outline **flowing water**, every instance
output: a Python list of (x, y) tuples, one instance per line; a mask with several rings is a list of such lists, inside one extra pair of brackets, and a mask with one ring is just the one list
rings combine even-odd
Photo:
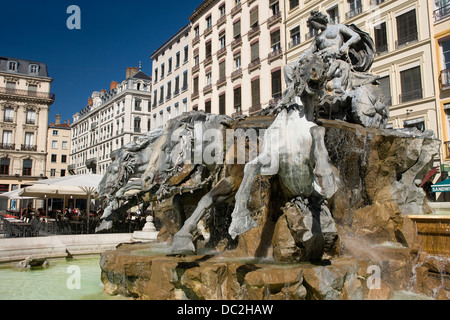
[(111, 297), (103, 292), (103, 285), (101, 281), (101, 270), (99, 266), (100, 256), (96, 255), (94, 256), (78, 257), (69, 260), (63, 259), (49, 259), (50, 263), (49, 267), (45, 269), (41, 268), (33, 269), (29, 271), (21, 271), (15, 267), (15, 263), (0, 265), (0, 300), (112, 300), (125, 299), (121, 297)]

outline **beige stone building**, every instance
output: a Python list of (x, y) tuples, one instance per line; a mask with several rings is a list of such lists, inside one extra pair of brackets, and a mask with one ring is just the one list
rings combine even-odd
[(46, 176), (50, 178), (61, 177), (68, 175), (68, 170), (70, 151), (71, 134), (70, 121), (68, 120), (62, 124), (60, 115), (56, 115), (55, 123), (50, 123), (48, 127), (48, 135), (47, 148), (48, 152), (47, 157)]
[(204, 110), (212, 113), (234, 115), (251, 114), (275, 102), (281, 97), (284, 85), (282, 67), (285, 63), (285, 0), (206, 0), (198, 6), (189, 18), (192, 24), (191, 38), (192, 42), (191, 49), (192, 58), (191, 65), (191, 102), (193, 110)]
[(191, 110), (190, 103), (189, 89), (190, 75), (190, 50), (191, 38), (190, 40), (191, 25), (189, 24), (182, 28), (151, 55), (153, 70), (153, 74), (152, 119), (151, 128), (153, 129), (165, 125), (171, 118), (176, 117), (184, 112)]
[(79, 112), (73, 116), (73, 122), (70, 126), (71, 130), (70, 163), (68, 169), (71, 174), (104, 174), (107, 168), (112, 161), (114, 152), (123, 146), (143, 135), (151, 129), (151, 107), (152, 79), (138, 68), (132, 67), (126, 69), (126, 78), (120, 83), (112, 81), (109, 91), (105, 90), (98, 92), (93, 92), (91, 98), (88, 99), (88, 104)]
[[(45, 177), (45, 172), (47, 152), (47, 133), (49, 109), (55, 99), (54, 95), (49, 92), (52, 81), (47, 72), (47, 67), (44, 63), (7, 57), (0, 57), (0, 131), (1, 135), (0, 146), (0, 192), (11, 191), (28, 185), (32, 182)], [(0, 210), (6, 210), (13, 206), (17, 209), (16, 202), (10, 203), (5, 200), (0, 200)]]
[(442, 164), (447, 164), (443, 168), (446, 172), (450, 171), (450, 94), (450, 1), (446, 0), (429, 0), (430, 6), (430, 19), (432, 26), (433, 37), (432, 35), (434, 67), (434, 85), (437, 91), (436, 98), (439, 111), (438, 115), (441, 131), (440, 137), (443, 142), (442, 152), (441, 156), (442, 160)]

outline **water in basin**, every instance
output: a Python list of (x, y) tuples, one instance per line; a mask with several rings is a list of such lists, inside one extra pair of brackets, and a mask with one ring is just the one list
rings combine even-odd
[[(77, 257), (71, 260), (61, 259), (50, 259), (50, 266), (46, 269), (39, 268), (28, 271), (21, 271), (15, 268), (15, 263), (0, 265), (0, 300), (114, 300), (121, 299), (121, 297), (111, 297), (103, 292), (103, 285), (101, 281), (101, 270), (99, 266), (99, 262), (100, 256), (96, 255), (95, 256)], [(79, 276), (79, 283), (74, 277)]]

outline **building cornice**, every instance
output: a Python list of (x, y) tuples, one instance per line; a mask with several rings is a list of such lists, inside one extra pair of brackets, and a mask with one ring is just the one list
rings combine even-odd
[(205, 12), (210, 9), (210, 7), (214, 4), (220, 0), (206, 0), (196, 8), (194, 12), (189, 18), (189, 20), (193, 23), (197, 20), (199, 16), (200, 16)]
[(161, 51), (164, 51), (166, 47), (167, 47), (174, 42), (180, 37), (182, 36), (182, 34), (189, 30), (191, 27), (191, 23), (189, 23), (182, 28), (173, 36), (157, 49), (155, 51), (150, 57), (151, 61), (152, 60), (157, 56), (159, 55)]

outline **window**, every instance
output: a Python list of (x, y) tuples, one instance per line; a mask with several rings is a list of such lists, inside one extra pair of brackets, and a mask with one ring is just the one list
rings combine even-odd
[(135, 107), (134, 105), (135, 111), (141, 111), (141, 100), (137, 99), (135, 99)]
[(175, 95), (179, 94), (180, 90), (180, 77), (178, 76), (176, 76), (175, 81), (174, 91), (174, 95)]
[(239, 19), (238, 21), (234, 22), (233, 27), (233, 38), (236, 39), (240, 37), (241, 35), (241, 22)]
[(272, 72), (272, 95), (273, 99), (277, 99), (281, 98), (282, 92), (281, 72), (281, 70), (277, 70), (277, 71)]
[(418, 40), (417, 27), (416, 17), (416, 13), (415, 9), (396, 17), (397, 25), (397, 36), (398, 38), (397, 43), (397, 47), (403, 46), (410, 42), (414, 42)]
[(176, 54), (176, 58), (175, 67), (176, 69), (180, 67), (181, 61), (181, 59), (180, 52), (177, 52)]
[(50, 172), (50, 176), (52, 177), (56, 177), (56, 169), (51, 169)]
[(14, 109), (9, 107), (6, 107), (4, 110), (4, 117), (3, 121), (6, 122), (13, 122)]
[(29, 68), (29, 72), (32, 74), (38, 74), (39, 72), (39, 66), (34, 64), (30, 64)]
[(212, 53), (212, 44), (211, 46), (212, 41), (208, 41), (205, 45), (205, 52), (206, 58), (207, 58), (211, 57)]
[(225, 4), (224, 4), (220, 6), (219, 9), (219, 13), (220, 17), (224, 17), (226, 14), (226, 9)]
[(154, 77), (155, 79), (154, 78), (155, 84), (158, 80), (158, 68), (156, 68), (154, 72)]
[(404, 128), (417, 128), (420, 132), (424, 132), (425, 130), (425, 123), (424, 118), (420, 118), (418, 119), (408, 120), (404, 122)]
[(206, 85), (208, 86), (212, 84), (212, 75), (211, 71), (208, 71), (206, 74)]
[(208, 29), (212, 27), (212, 19), (211, 15), (207, 17), (206, 20), (206, 29)]
[(32, 96), (36, 96), (37, 90), (37, 85), (29, 84), (28, 87), (28, 95)]
[(2, 144), (4, 148), (7, 148), (11, 146), (12, 140), (12, 131), (6, 130), (3, 131), (2, 140)]
[(163, 79), (165, 75), (165, 64), (163, 63), (160, 68), (161, 68), (161, 79)]
[(376, 26), (375, 26), (374, 30), (375, 38), (376, 52), (379, 53), (387, 52), (388, 50), (386, 26), (386, 22), (384, 22), (380, 24)]
[(198, 93), (199, 91), (199, 80), (198, 76), (194, 78), (193, 81), (193, 91), (194, 93)]
[(179, 103), (175, 103), (174, 108), (174, 117), (175, 117), (179, 116)]
[(209, 113), (210, 115), (211, 111), (211, 100), (210, 100), (206, 102), (205, 103), (205, 113)]
[(271, 42), (272, 52), (273, 52), (277, 51), (281, 49), (281, 45), (280, 30), (276, 30), (276, 31), (271, 33)]
[(194, 37), (199, 37), (200, 33), (199, 26), (195, 26), (194, 29)]
[(186, 97), (185, 100), (184, 98), (182, 102), (183, 104), (183, 112), (187, 112), (188, 106), (188, 101)]
[(26, 132), (25, 135), (25, 146), (28, 147), (34, 146), (34, 133)]
[(260, 80), (259, 78), (251, 82), (251, 86), (252, 102), (252, 107), (260, 105)]
[(67, 155), (61, 155), (61, 163), (67, 163)]
[(250, 15), (250, 29), (252, 29), (258, 26), (259, 24), (259, 11), (258, 7), (255, 7), (255, 8), (251, 10)]
[(390, 85), (390, 76), (386, 76), (379, 79), (379, 87), (381, 90), (383, 94), (385, 99), (384, 103), (388, 106), (390, 106), (392, 105), (392, 101)]
[(299, 44), (300, 42), (300, 26), (298, 26), (290, 30), (291, 43), (291, 47), (293, 47)]
[(32, 174), (32, 160), (30, 159), (25, 159), (24, 161), (23, 159), (22, 174), (24, 176), (31, 176)]
[(233, 105), (236, 112), (242, 111), (241, 110), (241, 104), (242, 106), (241, 97), (241, 87), (237, 87), (239, 88), (235, 88), (233, 92), (234, 103)]
[(153, 108), (155, 108), (157, 104), (157, 90), (154, 90), (153, 95)]
[(272, 16), (276, 15), (280, 12), (279, 1), (280, 0), (270, 0), (269, 5), (271, 10)]
[(167, 85), (167, 95), (166, 100), (171, 99), (172, 93), (172, 83), (170, 80)]
[(134, 132), (136, 133), (140, 133), (141, 131), (141, 118), (139, 117), (135, 117), (134, 120)]
[(330, 23), (333, 24), (338, 24), (340, 21), (339, 17), (339, 13), (338, 6), (336, 6), (332, 8), (328, 10), (327, 9), (327, 13), (330, 19)]
[(64, 150), (68, 150), (68, 141), (63, 141), (62, 144), (62, 149)]
[(183, 92), (185, 90), (187, 90), (188, 86), (188, 73), (189, 72), (185, 71), (183, 73), (183, 84), (182, 88)]
[(164, 119), (163, 115), (163, 111), (160, 111), (159, 126), (162, 127), (163, 125)]
[(443, 69), (440, 76), (441, 86), (444, 88), (448, 88), (450, 85), (450, 41), (445, 41), (440, 43), (441, 54), (442, 58), (442, 67)]
[(224, 32), (219, 35), (219, 39), (220, 49), (222, 49), (226, 47), (226, 39), (225, 32)]
[(362, 13), (362, 5), (361, 0), (348, 0), (349, 11), (346, 16), (347, 18), (348, 19), (349, 19), (361, 13)]
[(259, 59), (259, 41), (255, 42), (256, 43), (251, 44), (251, 62), (253, 62)]
[(189, 54), (189, 48), (187, 45), (184, 49), (184, 62), (185, 64), (188, 60)]
[(58, 136), (58, 130), (53, 130), (52, 133), (53, 136)]
[(66, 171), (67, 170), (63, 169), (61, 171), (61, 177), (65, 177), (66, 175)]
[(237, 71), (241, 69), (241, 56), (240, 52), (239, 52), (235, 54), (233, 58), (234, 64), (234, 71)]
[(8, 64), (8, 71), (17, 72), (18, 67), (18, 63), (14, 61), (9, 61)]
[(9, 175), (10, 161), (10, 159), (8, 158), (1, 158), (0, 161), (0, 175)]
[(52, 163), (56, 163), (57, 161), (57, 155), (56, 154), (52, 154), (51, 157), (51, 161)]
[(162, 104), (164, 101), (164, 86), (161, 86), (160, 89), (160, 95), (159, 104)]
[(36, 114), (34, 110), (27, 110), (26, 115), (26, 124), (35, 124), (35, 116)]
[(199, 55), (197, 54), (195, 54), (194, 59), (194, 66), (198, 66), (199, 64)]
[(52, 149), (58, 149), (58, 141), (54, 140), (52, 142)]
[(299, 0), (292, 0), (288, 1), (290, 2), (290, 10), (291, 10), (299, 6)]
[(401, 82), (401, 87), (402, 93), (400, 97), (400, 102), (403, 103), (410, 101), (421, 99), (423, 94), (422, 90), (421, 75), (420, 67), (416, 67), (400, 72)]
[(225, 60), (219, 63), (219, 79), (224, 79), (226, 76), (226, 67)]
[(221, 94), (223, 95), (219, 96), (219, 114), (221, 115), (225, 115), (226, 113), (226, 99), (225, 94)]
[(172, 58), (169, 58), (168, 63), (168, 71), (167, 71), (169, 75), (172, 71)]

